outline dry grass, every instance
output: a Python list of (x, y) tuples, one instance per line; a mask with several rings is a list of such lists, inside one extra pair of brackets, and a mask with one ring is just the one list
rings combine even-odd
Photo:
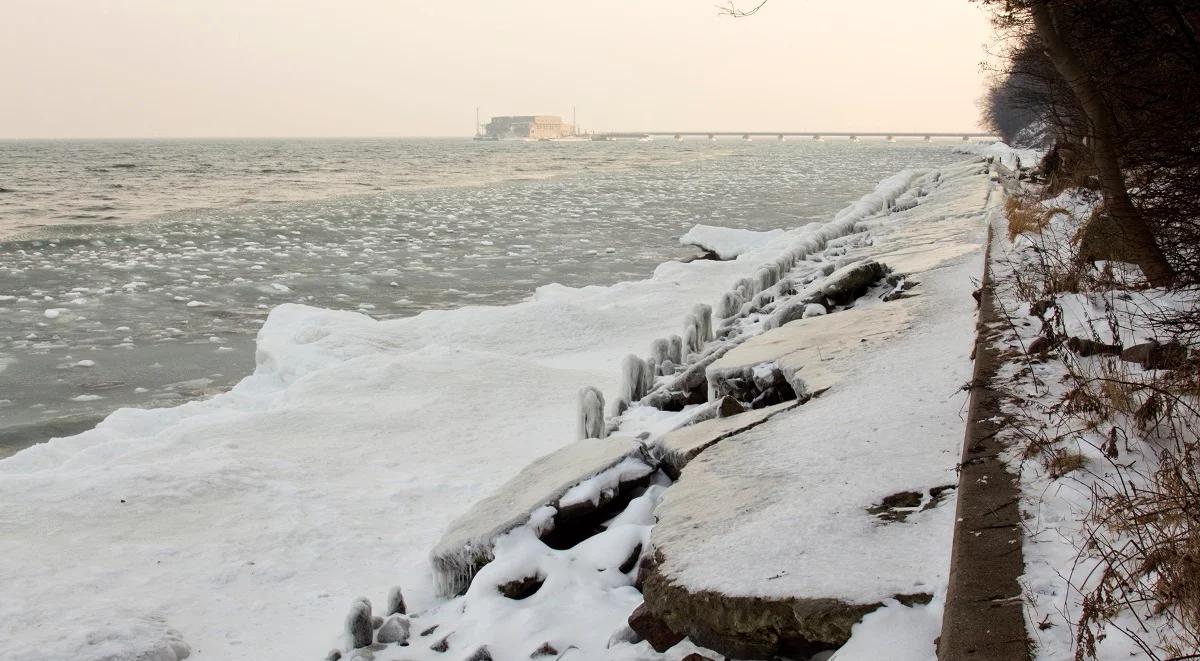
[(1075, 451), (1070, 451), (1059, 448), (1051, 451), (1046, 462), (1046, 468), (1051, 478), (1057, 479), (1084, 467), (1086, 460), (1082, 453)]
[(1019, 196), (1011, 196), (1005, 202), (1005, 211), (1008, 222), (1008, 237), (1010, 241), (1022, 234), (1040, 234), (1049, 224), (1052, 213), (1048, 213), (1039, 205)]

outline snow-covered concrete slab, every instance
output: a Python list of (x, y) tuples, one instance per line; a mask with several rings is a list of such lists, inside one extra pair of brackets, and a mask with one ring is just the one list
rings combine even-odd
[(706, 368), (710, 390), (716, 394), (724, 394), (722, 384), (734, 378), (744, 379), (752, 378), (755, 371), (771, 366), (780, 371), (799, 396), (818, 394), (834, 385), (847, 373), (858, 368), (862, 357), (897, 335), (909, 326), (911, 304), (909, 299), (795, 321), (752, 338), (726, 354)]
[(653, 453), (661, 458), (665, 468), (675, 476), (694, 458), (706, 449), (723, 440), (764, 422), (774, 415), (798, 405), (797, 400), (793, 400), (723, 418), (709, 419), (668, 433), (658, 438), (652, 447)]
[[(982, 249), (988, 217), (999, 203), (989, 194), (989, 176), (974, 164), (943, 175), (915, 206), (871, 220), (874, 242), (849, 252), (848, 257), (917, 254), (921, 245), (936, 246), (940, 237), (972, 247), (942, 252), (922, 264), (920, 295), (886, 303), (876, 300), (824, 316), (797, 320), (748, 340), (709, 366), (709, 382), (773, 366), (807, 392), (828, 391), (696, 456), (664, 496), (652, 534), (655, 562), (643, 589), (646, 605), (672, 629), (690, 636), (694, 642), (734, 656), (763, 657), (784, 649), (813, 651), (843, 644), (863, 615), (882, 607), (929, 610), (927, 620), (937, 621), (947, 577), (954, 512), (953, 483), (962, 440), (963, 386), (970, 378), (974, 317), (973, 282), (982, 271)], [(876, 516), (887, 504), (912, 499), (901, 517)]]
[[(431, 554), (440, 590), (448, 596), (463, 592), (479, 569), (492, 560), (495, 539), (516, 528), (531, 523), (536, 528), (543, 528), (549, 522), (536, 520), (535, 511), (547, 506), (559, 509), (579, 506), (596, 499), (604, 489), (618, 489), (621, 484), (648, 476), (654, 468), (642, 445), (632, 438), (609, 437), (602, 439), (582, 439), (533, 461), (491, 495), (479, 501), (468, 511), (450, 524)], [(589, 483), (590, 478), (607, 478)]]

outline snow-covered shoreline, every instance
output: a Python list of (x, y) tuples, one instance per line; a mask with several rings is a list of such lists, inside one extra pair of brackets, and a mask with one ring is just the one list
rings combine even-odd
[[(667, 262), (649, 279), (603, 287), (542, 286), (528, 301), (503, 308), (471, 307), (382, 322), (354, 313), (285, 305), (273, 310), (258, 338), (257, 369), (230, 392), (173, 409), (117, 411), (92, 431), (25, 450), (0, 463), (0, 550), (8, 560), (0, 572), (6, 595), (0, 603), (0, 650), (6, 658), (99, 658), (189, 646), (193, 658), (302, 658), (327, 650), (348, 603), (371, 586), (402, 584), (413, 610), (440, 604), (425, 556), (446, 524), (534, 459), (573, 440), (577, 388), (592, 384), (615, 400), (622, 357), (677, 332), (696, 304), (721, 305), (721, 294), (821, 231), (812, 227), (785, 232), (729, 261)], [(887, 179), (828, 225), (850, 227), (893, 206), (920, 174), (908, 170)]]

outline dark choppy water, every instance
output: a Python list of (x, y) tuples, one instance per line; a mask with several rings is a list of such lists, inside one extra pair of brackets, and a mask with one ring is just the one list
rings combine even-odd
[(662, 261), (692, 254), (676, 241), (694, 222), (757, 229), (786, 228), (829, 216), (896, 169), (942, 165), (962, 158), (948, 143), (732, 142), (479, 143), (457, 140), (265, 140), (237, 141), (0, 142), (0, 458), (34, 441), (84, 429), (119, 406), (165, 406), (226, 389), (253, 369), (253, 337), (270, 307), (289, 301), (362, 312), (380, 318), (410, 315), (426, 309), (516, 302), (544, 283), (603, 284), (646, 276)]

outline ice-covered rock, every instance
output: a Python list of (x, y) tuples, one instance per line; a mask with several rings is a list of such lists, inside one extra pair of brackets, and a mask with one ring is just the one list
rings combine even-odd
[(386, 614), (391, 615), (399, 614), (403, 615), (407, 613), (407, 606), (400, 586), (394, 586), (388, 593)]
[(394, 614), (387, 617), (387, 618), (378, 630), (376, 636), (378, 642), (386, 644), (407, 644), (410, 633), (410, 623), (409, 618), (402, 614)]
[(722, 260), (734, 259), (745, 252), (763, 245), (784, 235), (784, 230), (757, 231), (698, 224), (678, 239), (682, 245), (692, 245), (715, 254)]
[(622, 361), (622, 383), (621, 398), (630, 403), (638, 401), (646, 394), (648, 366), (647, 362), (637, 356), (630, 354)]
[[(475, 573), (493, 558), (493, 548), (496, 538), (520, 526), (530, 524), (535, 511), (548, 506), (558, 507), (562, 498), (575, 487), (629, 460), (640, 463), (642, 468), (635, 470), (626, 463), (625, 482), (640, 479), (651, 472), (653, 465), (642, 446), (635, 440), (617, 437), (603, 439), (583, 439), (535, 460), (490, 496), (478, 502), (466, 513), (451, 524), (431, 554), (439, 591), (446, 595), (458, 594), (466, 589)], [(611, 488), (619, 493), (625, 485), (619, 478)], [(552, 520), (532, 523), (543, 528), (554, 525)], [(568, 504), (580, 505), (582, 499)]]
[(589, 438), (603, 438), (608, 434), (604, 417), (605, 400), (602, 393), (597, 388), (589, 386), (579, 390), (579, 404), (577, 436), (582, 439)]
[(363, 598), (355, 601), (352, 605), (345, 622), (345, 633), (348, 644), (351, 648), (359, 648), (366, 647), (372, 644), (374, 627), (373, 628), (371, 604), (369, 600)]

